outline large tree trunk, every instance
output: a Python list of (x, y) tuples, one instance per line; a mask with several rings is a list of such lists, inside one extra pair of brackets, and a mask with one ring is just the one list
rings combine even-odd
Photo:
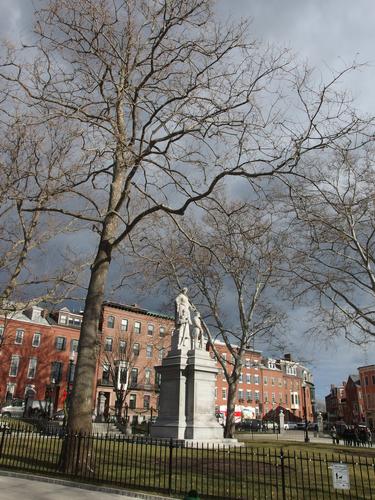
[(93, 395), (96, 382), (95, 378), (97, 363), (97, 337), (107, 275), (108, 275), (112, 249), (108, 241), (102, 238), (100, 242), (97, 255), (91, 270), (90, 282), (86, 299), (79, 343), (79, 349), (75, 377), (75, 381), (70, 404), (68, 424), (68, 431), (73, 432), (90, 433), (92, 426)]
[[(77, 438), (77, 434), (87, 435), (91, 433), (92, 427), (93, 395), (96, 382), (95, 378), (97, 363), (97, 336), (106, 281), (110, 263), (112, 248), (102, 236), (96, 258), (92, 267), (90, 281), (86, 300), (79, 344), (79, 350), (76, 368), (75, 381), (69, 406), (67, 432), (61, 452), (60, 467), (67, 472), (72, 472), (72, 467), (84, 469), (91, 469), (92, 451), (89, 440)], [(76, 444), (80, 441), (79, 446)]]
[(236, 396), (237, 382), (233, 381), (228, 384), (227, 414), (225, 426), (224, 433), (224, 438), (233, 438), (235, 431), (235, 404)]

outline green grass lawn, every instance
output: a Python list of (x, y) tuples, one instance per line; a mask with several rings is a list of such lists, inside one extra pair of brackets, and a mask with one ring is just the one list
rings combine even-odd
[[(69, 475), (79, 480), (149, 491), (161, 491), (183, 496), (192, 487), (199, 491), (201, 498), (266, 499), (282, 499), (282, 485), (285, 484), (286, 499), (299, 499), (349, 498), (360, 500), (375, 498), (374, 448), (351, 448), (320, 443), (305, 443), (289, 441), (277, 442), (271, 440), (257, 441), (247, 441), (245, 447), (228, 449), (176, 448), (154, 444), (142, 444), (123, 440), (93, 439), (81, 438), (76, 444), (77, 452), (70, 465)], [(42, 436), (26, 431), (5, 435), (1, 444), (0, 466), (14, 469), (51, 475), (63, 475), (58, 465), (64, 439)], [(340, 461), (348, 464), (352, 491), (340, 493), (338, 498), (332, 487), (330, 463)], [(282, 447), (284, 455), (282, 460), (279, 453)]]

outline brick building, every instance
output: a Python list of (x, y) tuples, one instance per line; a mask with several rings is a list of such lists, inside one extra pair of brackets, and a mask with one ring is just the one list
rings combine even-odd
[[(114, 413), (119, 392), (125, 399), (121, 414), (142, 420), (157, 412), (160, 381), (155, 370), (170, 347), (171, 336), (174, 326), (174, 318), (167, 315), (142, 309), (136, 305), (126, 305), (105, 301), (102, 308), (102, 315), (98, 333), (98, 360), (93, 393), (93, 410), (96, 415), (107, 416)], [(55, 410), (62, 407), (70, 389), (74, 371), (82, 315), (65, 308), (51, 315), (42, 309), (35, 307), (2, 323), (3, 331), (3, 341), (0, 353), (2, 360), (0, 367), (0, 400), (15, 397), (24, 398), (28, 387), (36, 391), (35, 399), (43, 400), (49, 398), (53, 400)], [(313, 384), (310, 372), (289, 355), (277, 360), (265, 358), (259, 351), (250, 349), (246, 352), (240, 381), (237, 390), (236, 404), (246, 411), (246, 415), (254, 418), (274, 415), (282, 408), (286, 414), (286, 420), (303, 418), (305, 397), (308, 420), (313, 420)], [(216, 404), (218, 408), (226, 406), (228, 389), (220, 364), (216, 387)], [(216, 347), (228, 364), (232, 361), (224, 343), (217, 342)]]
[(366, 423), (370, 428), (375, 429), (375, 365), (366, 365), (358, 368), (360, 380), (361, 388), (362, 386), (363, 407), (363, 411)]
[(69, 378), (73, 378), (74, 370), (74, 356), (78, 348), (79, 331), (82, 317), (71, 313), (67, 308), (63, 309), (56, 315), (56, 321), (42, 308), (34, 306), (26, 311), (13, 315), (12, 319), (4, 318), (0, 325), (1, 344), (0, 353), (1, 360), (0, 367), (0, 396), (1, 400), (16, 398), (24, 399), (26, 391), (31, 389), (35, 394), (35, 399), (42, 400), (51, 399), (55, 408), (62, 407), (65, 398), (69, 387)]
[(344, 386), (344, 392), (343, 396), (341, 400), (343, 419), (345, 423), (352, 425), (357, 425), (363, 423), (365, 419), (364, 412), (362, 390), (360, 379), (358, 375), (354, 374), (349, 376), (347, 382), (343, 384)]
[(140, 308), (136, 305), (130, 306), (109, 302), (104, 302), (102, 309), (102, 318), (100, 326), (101, 348), (97, 372), (97, 379), (95, 399), (95, 408), (98, 410), (102, 404), (105, 417), (115, 408), (116, 400), (116, 395), (113, 387), (114, 383), (123, 387), (130, 416), (141, 417), (147, 415), (158, 408), (159, 381), (154, 367), (159, 365), (170, 347), (171, 336), (174, 326), (174, 319), (164, 314), (153, 312)]
[[(281, 409), (284, 411), (286, 420), (304, 419), (304, 408), (306, 396), (306, 416), (309, 421), (314, 421), (314, 387), (311, 373), (299, 363), (293, 360), (289, 354), (282, 359), (272, 359), (263, 357), (260, 351), (248, 350), (245, 355), (242, 371), (237, 390), (236, 405), (242, 409), (243, 413), (252, 418), (266, 418), (270, 420), (274, 419)], [(220, 363), (216, 362), (219, 372), (216, 385), (216, 404), (219, 409), (223, 409), (227, 402), (228, 387)], [(231, 357), (224, 343), (216, 342), (216, 348), (226, 363), (231, 363)]]

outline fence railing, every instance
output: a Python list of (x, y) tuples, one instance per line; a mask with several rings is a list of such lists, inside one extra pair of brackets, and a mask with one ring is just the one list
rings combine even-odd
[[(73, 477), (77, 480), (106, 484), (126, 488), (154, 491), (182, 496), (192, 489), (197, 489), (201, 498), (228, 499), (294, 499), (299, 500), (348, 498), (362, 500), (375, 498), (375, 464), (371, 451), (363, 448), (360, 456), (349, 456), (344, 454), (294, 453), (287, 450), (252, 447), (226, 448), (215, 445), (198, 445), (187, 447), (180, 441), (139, 438), (114, 437), (95, 435), (69, 435), (62, 433), (44, 435), (28, 429), (9, 429), (4, 426), (0, 432), (0, 467), (51, 476)], [(340, 464), (342, 476), (347, 470), (347, 478), (336, 477), (337, 483), (349, 481), (349, 489), (335, 489), (334, 476), (335, 464)]]

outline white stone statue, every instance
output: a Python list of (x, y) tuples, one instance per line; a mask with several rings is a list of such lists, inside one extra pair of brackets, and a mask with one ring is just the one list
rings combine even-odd
[(187, 339), (191, 338), (190, 331), (190, 325), (192, 324), (190, 311), (191, 305), (187, 295), (187, 288), (183, 288), (176, 298), (175, 301), (175, 325), (178, 332), (178, 347), (185, 346), (186, 340)]
[(192, 331), (192, 336), (191, 341), (192, 345), (191, 349), (203, 349), (203, 343), (204, 338), (203, 333), (203, 328), (202, 326), (200, 313), (196, 310), (195, 310), (192, 322), (193, 326)]

